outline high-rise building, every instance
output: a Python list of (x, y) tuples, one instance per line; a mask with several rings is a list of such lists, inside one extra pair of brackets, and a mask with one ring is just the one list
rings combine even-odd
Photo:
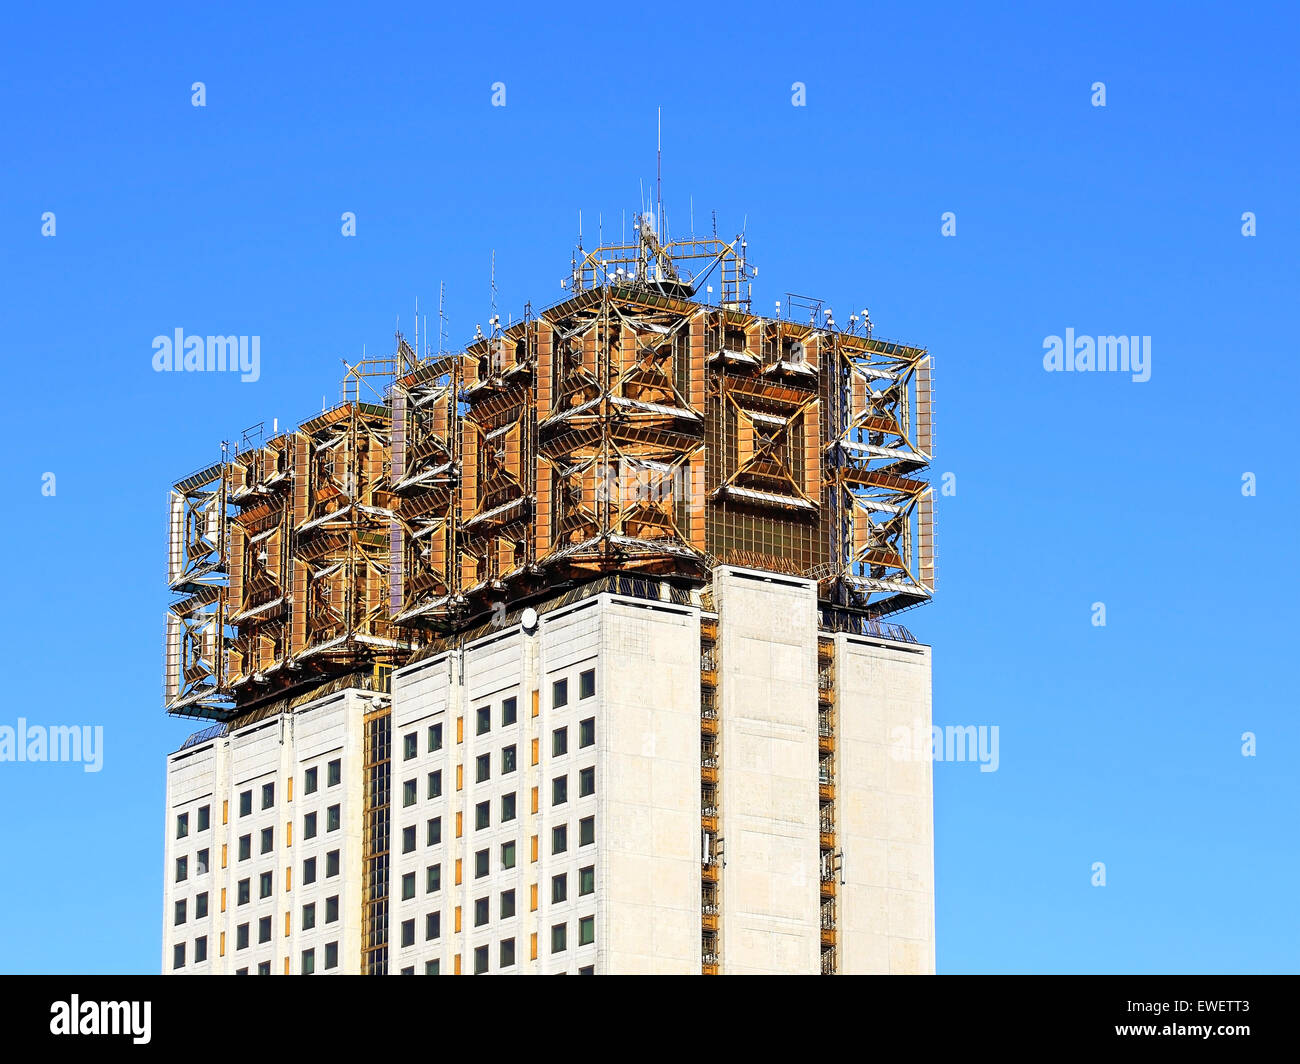
[[(164, 971), (242, 973), (494, 974), (933, 972), (932, 767), (901, 737), (930, 734), (930, 650), (886, 616), (929, 600), (934, 583), (929, 356), (924, 350), (874, 339), (865, 312), (841, 332), (827, 307), (791, 299), (774, 319), (750, 314), (744, 240), (665, 243), (644, 223), (637, 244), (576, 255), (566, 299), (451, 354), (398, 341), (393, 361), (352, 368), (341, 404), (291, 431), (254, 439), (173, 488), (166, 697), (169, 712), (217, 721), (168, 757)], [(718, 268), (719, 303), (697, 301), (697, 288)], [(383, 385), (383, 404), (359, 401), (360, 384)]]

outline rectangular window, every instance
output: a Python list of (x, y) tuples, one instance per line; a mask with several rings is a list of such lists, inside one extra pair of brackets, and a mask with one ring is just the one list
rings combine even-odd
[(501, 919), (505, 919), (513, 917), (516, 911), (516, 896), (514, 890), (502, 892), (500, 897), (499, 910), (499, 915)]
[(490, 918), (490, 899), (486, 897), (475, 899), (474, 908), (474, 926), (478, 927), (487, 924)]
[(551, 954), (563, 952), (567, 949), (567, 925), (563, 923), (552, 926), (551, 933)]
[(517, 764), (517, 747), (513, 744), (502, 749), (501, 764), (501, 768), (502, 774), (507, 774), (516, 770)]
[(426, 915), (426, 941), (435, 940), (440, 937), (440, 912), (434, 912)]
[(485, 801), (476, 804), (475, 811), (475, 829), (480, 830), (487, 829), (490, 825), (490, 801)]
[(272, 919), (269, 915), (259, 920), (259, 944), (270, 942), (272, 935)]
[(311, 839), (316, 837), (317, 833), (317, 814), (314, 812), (305, 814), (303, 822), (303, 834), (305, 839)]
[(429, 893), (437, 892), (440, 888), (441, 884), (441, 864), (435, 864), (426, 867), (426, 892)]
[(491, 759), (489, 754), (483, 754), (476, 757), (476, 782), (481, 783), (487, 781), (490, 777), (490, 763)]
[(580, 722), (579, 727), (579, 747), (584, 748), (593, 745), (595, 741), (595, 723), (594, 718), (589, 718)]
[(513, 840), (501, 844), (501, 864), (503, 869), (507, 869), (514, 868), (516, 864), (516, 844)]
[(304, 794), (311, 794), (316, 792), (318, 784), (318, 768), (312, 767), (305, 770), (304, 777)]
[(268, 871), (260, 874), (259, 889), (259, 899), (265, 899), (271, 896), (273, 889), (273, 873)]
[(440, 797), (442, 793), (442, 770), (438, 770), (428, 773), (427, 790), (427, 798), (432, 799)]
[(189, 820), (187, 812), (178, 815), (176, 819), (176, 839), (186, 838), (189, 830), (188, 826)]
[(337, 921), (339, 917), (339, 895), (331, 896), (326, 899), (326, 907), (325, 922), (329, 924)]
[(502, 706), (501, 720), (502, 726), (507, 726), (516, 723), (517, 719), (517, 701), (515, 697), (509, 697), (503, 701)]
[(401, 881), (401, 897), (403, 901), (414, 899), (416, 891), (415, 876), (414, 871), (403, 874)]
[(552, 702), (553, 708), (559, 708), (567, 705), (568, 699), (568, 690), (567, 679), (561, 679), (553, 682), (552, 689)]
[(178, 969), (184, 967), (186, 948), (184, 943), (179, 943), (174, 946), (173, 953), (173, 968)]
[(589, 945), (594, 943), (594, 915), (580, 918), (579, 925), (579, 946)]
[[(341, 781), (341, 759), (336, 759), (329, 762), (327, 766), (327, 786), (333, 786), (338, 785)], [(337, 950), (337, 943), (335, 947)]]
[(562, 727), (554, 730), (553, 734), (552, 751), (552, 756), (561, 756), (567, 753), (567, 728)]
[(434, 960), (426, 961), (425, 968), (425, 976), (435, 976), (440, 974), (440, 960), (436, 959)]
[(414, 851), (416, 847), (416, 829), (414, 825), (403, 828), (402, 835), (402, 853), (409, 853)]
[(414, 919), (409, 919), (402, 922), (400, 926), (400, 947), (408, 947), (414, 945), (415, 941), (415, 923)]
[(402, 801), (403, 807), (409, 807), (414, 805), (417, 800), (417, 782), (414, 778), (403, 783), (403, 796)]
[(426, 846), (432, 846), (437, 845), (441, 843), (441, 817), (435, 817), (427, 820), (426, 835)]
[(594, 866), (587, 866), (579, 869), (579, 895), (584, 896), (594, 893)]
[(201, 936), (195, 939), (194, 946), (194, 959), (195, 963), (201, 963), (207, 960), (207, 940), (206, 936)]
[(567, 874), (554, 875), (552, 881), (552, 903), (555, 904), (563, 902), (567, 900)]
[(341, 825), (341, 807), (338, 803), (327, 808), (327, 831), (338, 831)]
[(338, 966), (338, 942), (332, 942), (325, 945), (325, 959), (324, 966), (326, 970), (332, 969)]
[(184, 899), (174, 902), (174, 926), (183, 925), (186, 921), (187, 902)]
[(588, 767), (580, 771), (579, 776), (579, 794), (581, 798), (595, 793), (595, 767)]
[(303, 861), (303, 881), (304, 885), (316, 882), (316, 858), (312, 857)]
[(274, 803), (274, 798), (275, 784), (273, 782), (262, 785), (262, 793), (261, 808), (264, 810), (273, 807)]
[(251, 879), (246, 878), (241, 880), (237, 884), (237, 905), (241, 905), (248, 904), (251, 900)]
[(567, 787), (568, 777), (565, 775), (553, 779), (552, 784), (552, 806), (563, 804), (567, 802)]
[(260, 854), (266, 854), (271, 852), (274, 848), (274, 830), (271, 826), (261, 830), (260, 845)]
[(196, 895), (195, 900), (195, 909), (194, 913), (195, 919), (201, 919), (206, 917), (208, 913), (208, 893), (204, 892)]
[(481, 707), (476, 710), (476, 734), (481, 735), (487, 733), (490, 729), (490, 707)]
[(312, 930), (315, 926), (315, 903), (311, 903), (303, 906), (302, 911), (301, 925), (303, 930)]
[(595, 669), (582, 672), (579, 678), (579, 699), (585, 699), (595, 696)]
[(475, 947), (474, 956), (474, 974), (483, 974), (488, 971), (489, 957), (489, 948), (486, 946)]
[(196, 874), (202, 875), (209, 871), (209, 850), (205, 848), (198, 851), (196, 857)]
[(326, 878), (330, 878), (338, 875), (340, 868), (340, 853), (338, 849), (327, 853), (326, 858)]
[(501, 821), (504, 823), (515, 819), (517, 814), (516, 809), (516, 793), (509, 793), (502, 796), (501, 801)]
[(248, 948), (249, 944), (249, 934), (250, 924), (246, 922), (236, 927), (236, 950), (242, 950)]
[(315, 970), (315, 956), (314, 949), (308, 949), (301, 952), (301, 974), (308, 975), (314, 974)]
[(240, 837), (238, 841), (238, 860), (242, 861), (247, 860), (251, 857), (251, 834)]
[(175, 861), (175, 882), (182, 882), (188, 879), (188, 864), (187, 857), (178, 857)]
[(269, 976), (271, 973), (271, 961), (263, 961), (258, 964), (257, 974), (260, 976)]
[(579, 821), (579, 845), (582, 846), (593, 844), (595, 839), (595, 833), (594, 816), (583, 818)]
[(475, 857), (475, 878), (479, 878), (488, 875), (489, 871), (489, 849), (484, 849), (476, 852)]
[(403, 741), (403, 760), (410, 760), (415, 758), (418, 754), (418, 738), (417, 733), (413, 732), (404, 736)]
[(252, 789), (241, 792), (239, 799), (239, 815), (242, 817), (250, 815), (252, 811)]
[(206, 805), (201, 807), (197, 811), (197, 830), (201, 832), (208, 830), (210, 823), (210, 806)]
[(557, 854), (562, 853), (567, 851), (567, 825), (560, 825), (552, 828), (552, 853)]
[(512, 937), (501, 941), (499, 951), (500, 967), (505, 968), (515, 965), (515, 941)]
[(428, 752), (434, 752), (440, 750), (443, 744), (443, 727), (442, 723), (437, 723), (429, 726), (427, 732), (427, 748)]

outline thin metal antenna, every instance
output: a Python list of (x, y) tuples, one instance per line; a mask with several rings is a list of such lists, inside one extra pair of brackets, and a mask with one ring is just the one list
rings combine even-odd
[(420, 355), (420, 323), (419, 300), (418, 294), (415, 299), (415, 312), (414, 349), (415, 357), (418, 363)]
[(497, 326), (497, 289), (495, 279), (495, 250), (493, 249), (491, 253), (491, 269), (490, 273), (491, 287), (491, 329), (495, 333)]
[(578, 215), (578, 247), (580, 251), (583, 247), (583, 243), (582, 212), (579, 208)]
[(664, 233), (662, 219), (662, 106), (658, 110), (657, 168), (656, 207), (656, 224), (660, 243), (664, 241)]
[(447, 322), (444, 308), (445, 306), (445, 281), (440, 281), (440, 288), (439, 311), (439, 355), (444, 354), (444, 344), (448, 334), (446, 326)]

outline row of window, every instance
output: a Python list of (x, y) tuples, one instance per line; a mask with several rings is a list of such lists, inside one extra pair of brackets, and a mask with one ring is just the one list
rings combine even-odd
[[(196, 832), (207, 831), (211, 825), (211, 805), (204, 805), (196, 810)], [(261, 810), (274, 808), (275, 794), (275, 782), (268, 782), (261, 786)], [(318, 767), (311, 767), (304, 771), (304, 793), (309, 795), (318, 791)], [(334, 759), (327, 764), (327, 786), (335, 786), (341, 783), (341, 759)], [(245, 817), (253, 813), (253, 789), (239, 793), (239, 817)], [(176, 815), (176, 839), (186, 838), (190, 832), (189, 812)], [(330, 811), (337, 815), (338, 807), (334, 806)]]
[[(324, 969), (328, 970), (338, 967), (338, 941), (324, 944)], [(313, 974), (316, 969), (315, 948), (302, 951), (300, 972), (305, 975)], [(194, 952), (193, 963), (198, 964), (207, 961), (207, 936), (202, 936), (194, 940)], [(186, 964), (186, 943), (179, 943), (173, 946), (173, 969), (183, 968)], [(265, 961), (258, 964), (258, 975), (271, 975), (271, 961)], [(236, 971), (237, 975), (249, 975), (249, 968), (241, 968)], [(246, 933), (248, 925), (243, 925)], [(268, 937), (259, 941), (269, 941)]]
[[(595, 840), (595, 816), (580, 818), (578, 824), (579, 846), (593, 844)], [(568, 848), (568, 824), (552, 827), (552, 854), (565, 853)], [(401, 850), (403, 854), (415, 852), (417, 844), (417, 825), (409, 825), (403, 828)], [(426, 846), (432, 846), (441, 843), (441, 818), (434, 818), (427, 821)], [(515, 867), (515, 842), (502, 843), (502, 867), (507, 868)], [(488, 875), (488, 849), (482, 849), (475, 854), (476, 876)], [(509, 818), (503, 816), (503, 821), (514, 818), (514, 806), (512, 802)], [(513, 799), (513, 794), (502, 797)], [(332, 855), (337, 858), (337, 850)], [(486, 802), (480, 806), (487, 806)]]

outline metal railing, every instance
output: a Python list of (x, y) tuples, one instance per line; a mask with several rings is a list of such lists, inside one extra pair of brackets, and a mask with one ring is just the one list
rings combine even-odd
[(185, 741), (180, 748), (182, 750), (212, 739), (224, 737), (228, 731), (228, 724), (222, 723), (204, 729), (191, 734)]

